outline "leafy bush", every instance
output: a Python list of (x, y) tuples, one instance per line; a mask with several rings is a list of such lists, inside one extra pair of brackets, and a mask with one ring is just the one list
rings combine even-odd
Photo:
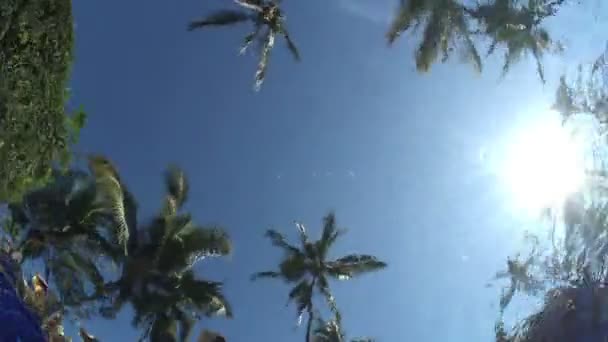
[(79, 112), (72, 118), (66, 114), (67, 86), (73, 54), (74, 39), (71, 0), (4, 0), (0, 6), (0, 190), (0, 202), (18, 200), (24, 192), (45, 182), (50, 175), (51, 167), (55, 160), (62, 160), (64, 165), (69, 159), (67, 149), (73, 144), (80, 128), (84, 122), (84, 113)]

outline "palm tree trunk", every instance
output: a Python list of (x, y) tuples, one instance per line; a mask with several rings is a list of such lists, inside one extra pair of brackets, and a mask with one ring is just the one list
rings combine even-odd
[(19, 296), (15, 287), (16, 283), (19, 279), (18, 266), (6, 252), (0, 252), (0, 322), (2, 322), (2, 329), (0, 329), (0, 341), (45, 341), (40, 325), (39, 319), (29, 310)]
[(313, 317), (312, 306), (312, 291), (314, 291), (314, 287), (316, 282), (316, 278), (315, 277), (312, 281), (311, 286), (311, 295), (310, 300), (307, 306), (308, 316), (307, 328), (306, 333), (305, 342), (311, 342), (310, 338), (312, 326)]

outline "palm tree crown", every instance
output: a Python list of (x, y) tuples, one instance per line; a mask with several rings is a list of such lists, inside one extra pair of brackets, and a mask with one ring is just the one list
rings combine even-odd
[(261, 54), (255, 76), (255, 89), (259, 90), (264, 80), (271, 50), (273, 49), (276, 35), (282, 35), (286, 42), (289, 50), (296, 61), (300, 61), (300, 54), (295, 44), (292, 40), (287, 30), (285, 22), (286, 18), (283, 14), (279, 5), (276, 1), (250, 0), (235, 0), (234, 2), (242, 8), (242, 10), (220, 10), (212, 13), (203, 19), (190, 22), (188, 29), (190, 31), (209, 26), (224, 26), (246, 21), (251, 21), (254, 26), (253, 31), (246, 36), (240, 50), (241, 54), (245, 53), (249, 46), (255, 41), (261, 42)]
[(137, 248), (130, 252), (124, 266), (121, 278), (116, 282), (109, 284), (107, 288), (113, 298), (113, 306), (101, 309), (106, 316), (114, 315), (127, 300), (132, 303), (135, 313), (134, 324), (144, 328), (144, 336), (149, 335), (152, 341), (186, 341), (194, 324), (194, 320), (203, 315), (224, 315), (231, 316), (231, 308), (221, 292), (223, 283), (196, 279), (192, 268), (196, 262), (206, 257), (226, 255), (231, 249), (229, 238), (223, 230), (217, 227), (202, 227), (195, 224), (189, 214), (179, 213), (188, 196), (189, 185), (183, 171), (176, 167), (170, 167), (165, 174), (166, 195), (159, 213), (152, 219), (150, 224), (139, 230), (136, 244)]
[(312, 302), (313, 292), (318, 291), (326, 300), (338, 323), (340, 323), (341, 317), (335, 302), (329, 286), (329, 278), (341, 280), (346, 280), (363, 273), (374, 271), (384, 268), (386, 264), (370, 255), (352, 254), (333, 260), (328, 258), (329, 251), (337, 238), (345, 232), (337, 228), (335, 217), (333, 212), (324, 218), (321, 238), (316, 241), (310, 241), (305, 228), (302, 224), (295, 222), (301, 239), (298, 247), (289, 243), (281, 233), (271, 229), (266, 232), (266, 236), (270, 239), (273, 245), (282, 249), (286, 253), (277, 271), (271, 271), (259, 272), (253, 275), (251, 279), (266, 278), (280, 278), (290, 284), (295, 284), (289, 294), (289, 300), (296, 303), (298, 316), (301, 318), (305, 311), (308, 312), (307, 334), (306, 341), (310, 340), (313, 307)]

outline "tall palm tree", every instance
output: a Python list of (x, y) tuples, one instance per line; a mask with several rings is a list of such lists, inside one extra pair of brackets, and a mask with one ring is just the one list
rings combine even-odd
[(529, 0), (528, 6), (520, 6), (519, 1), (511, 0), (496, 0), (495, 2), (478, 6), (467, 11), (471, 16), (481, 22), (483, 27), (481, 32), (492, 40), (488, 51), (488, 55), (492, 54), (498, 45), (503, 45), (506, 49), (503, 70), (503, 76), (509, 71), (511, 66), (516, 62), (526, 53), (531, 53), (535, 59), (538, 74), (542, 82), (546, 82), (541, 59), (545, 52), (558, 50), (559, 44), (552, 41), (547, 30), (540, 26), (544, 19), (555, 14), (557, 4), (543, 0)]
[(425, 72), (429, 71), (433, 63), (442, 55), (442, 62), (446, 62), (450, 54), (455, 48), (459, 48), (464, 58), (473, 65), (476, 71), (480, 72), (482, 68), (481, 59), (471, 37), (468, 18), (462, 4), (453, 0), (401, 0), (399, 9), (386, 35), (390, 46), (394, 43), (398, 37), (411, 28), (415, 29), (425, 23), (424, 32), (416, 53), (416, 63), (418, 71)]
[(295, 44), (292, 40), (287, 30), (285, 22), (286, 18), (279, 7), (278, 0), (235, 0), (234, 2), (243, 9), (239, 10), (222, 10), (214, 12), (200, 20), (190, 22), (188, 29), (189, 31), (210, 26), (216, 26), (231, 25), (237, 23), (248, 21), (252, 22), (254, 27), (252, 32), (246, 35), (240, 50), (241, 54), (245, 53), (248, 48), (254, 41), (258, 41), (261, 45), (261, 54), (255, 76), (255, 89), (259, 90), (264, 80), (271, 51), (274, 46), (275, 37), (279, 35), (283, 36), (291, 53), (296, 61), (300, 61), (300, 54)]
[[(182, 170), (172, 166), (165, 174), (166, 195), (160, 212), (152, 219), (151, 223), (139, 231), (135, 250), (129, 251), (129, 256), (124, 265), (122, 275), (118, 281), (108, 284), (105, 289), (113, 298), (113, 305), (102, 310), (105, 315), (110, 316), (118, 312), (125, 302), (131, 302), (135, 311), (134, 324), (144, 330), (143, 338), (149, 336), (152, 341), (186, 341), (195, 320), (204, 315), (231, 315), (231, 308), (221, 292), (222, 283), (197, 279), (192, 269), (196, 262), (206, 257), (226, 255), (231, 249), (229, 238), (222, 229), (215, 227), (202, 227), (194, 223), (190, 215), (179, 212), (187, 199), (189, 186), (187, 179)], [(179, 325), (179, 339), (177, 332)]]
[(267, 231), (266, 235), (274, 246), (281, 248), (285, 253), (277, 271), (258, 272), (252, 276), (253, 281), (260, 278), (277, 278), (282, 279), (289, 284), (295, 284), (289, 294), (289, 301), (295, 301), (299, 320), (306, 311), (308, 316), (306, 335), (306, 342), (310, 342), (311, 331), (313, 320), (313, 307), (312, 300), (314, 291), (318, 291), (325, 299), (335, 316), (338, 323), (340, 323), (341, 317), (330, 289), (329, 282), (329, 277), (341, 280), (346, 280), (363, 273), (379, 270), (386, 267), (385, 263), (370, 255), (353, 254), (333, 260), (329, 259), (329, 251), (337, 239), (344, 231), (337, 228), (334, 214), (330, 213), (324, 218), (321, 238), (316, 241), (310, 241), (305, 228), (302, 224), (295, 222), (300, 238), (299, 246), (291, 245), (282, 234), (272, 229)]

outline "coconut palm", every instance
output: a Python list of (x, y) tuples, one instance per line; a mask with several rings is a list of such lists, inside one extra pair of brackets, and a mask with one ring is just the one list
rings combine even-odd
[(481, 5), (467, 11), (472, 17), (479, 20), (483, 26), (481, 32), (492, 40), (488, 51), (488, 55), (492, 54), (498, 45), (506, 48), (503, 70), (503, 76), (509, 71), (511, 66), (527, 53), (531, 53), (536, 61), (538, 76), (545, 82), (544, 72), (541, 59), (545, 52), (559, 50), (559, 44), (552, 41), (547, 30), (540, 26), (545, 18), (554, 15), (558, 5), (546, 1), (530, 0), (527, 6), (520, 6), (519, 1), (511, 0), (496, 0), (495, 2)]
[(454, 48), (459, 48), (464, 58), (473, 65), (476, 71), (480, 72), (482, 68), (481, 59), (471, 38), (468, 19), (463, 5), (453, 0), (401, 0), (399, 9), (386, 35), (390, 46), (394, 43), (396, 39), (409, 29), (415, 29), (424, 24), (425, 26), (421, 41), (416, 52), (416, 64), (418, 71), (425, 72), (429, 71), (433, 63), (442, 55), (442, 62), (446, 62)]
[(330, 289), (329, 282), (329, 277), (341, 280), (346, 280), (358, 275), (384, 268), (387, 264), (370, 255), (353, 254), (333, 260), (329, 259), (329, 251), (337, 239), (344, 231), (337, 228), (335, 214), (331, 213), (324, 218), (321, 238), (316, 241), (310, 241), (305, 228), (302, 224), (295, 222), (301, 239), (298, 247), (289, 243), (281, 233), (271, 229), (267, 231), (266, 235), (274, 246), (281, 248), (286, 253), (277, 271), (258, 272), (252, 276), (253, 281), (260, 278), (277, 278), (282, 279), (289, 284), (295, 284), (289, 294), (289, 300), (296, 303), (299, 320), (306, 311), (308, 315), (306, 338), (306, 342), (310, 342), (310, 337), (313, 318), (313, 307), (312, 300), (314, 291), (318, 291), (326, 300), (338, 323), (340, 323), (341, 317)]
[(300, 61), (300, 54), (286, 27), (286, 18), (282, 12), (277, 1), (271, 0), (235, 0), (236, 4), (241, 7), (241, 10), (223, 10), (217, 11), (200, 20), (190, 22), (188, 29), (189, 31), (210, 26), (219, 26), (230, 25), (242, 22), (249, 21), (253, 23), (253, 31), (246, 35), (240, 50), (241, 54), (245, 53), (249, 46), (255, 41), (259, 42), (261, 46), (260, 58), (255, 75), (255, 89), (259, 90), (264, 80), (271, 51), (274, 46), (275, 37), (278, 35), (283, 36), (291, 53), (296, 61)]
[(80, 300), (92, 296), (84, 290), (91, 284), (97, 294), (101, 289), (104, 281), (97, 263), (105, 258), (119, 263), (126, 250), (130, 227), (136, 224), (129, 219), (136, 206), (132, 197), (119, 180), (114, 168), (109, 172), (103, 173), (101, 165), (111, 166), (108, 160), (100, 156), (91, 156), (90, 163), (91, 173), (71, 170), (66, 173), (56, 172), (52, 182), (47, 186), (27, 194), (22, 203), (12, 204), (10, 208), (15, 223), (25, 232), (21, 244), (21, 250), (24, 259), (43, 259), (45, 266), (45, 279), (53, 279), (63, 303), (69, 306), (79, 306)]
[[(151, 341), (187, 340), (195, 319), (205, 315), (231, 315), (231, 309), (223, 295), (221, 283), (196, 279), (192, 268), (196, 262), (206, 257), (226, 255), (231, 251), (230, 242), (225, 232), (217, 227), (203, 227), (195, 224), (190, 215), (179, 212), (187, 199), (189, 186), (185, 175), (179, 168), (172, 167), (166, 172), (165, 179), (167, 193), (164, 199), (162, 208), (150, 224), (139, 231), (135, 250), (130, 252), (119, 280), (107, 285), (106, 289), (113, 298), (113, 305), (102, 309), (104, 315), (111, 316), (118, 312), (124, 303), (128, 301), (132, 304), (135, 311), (134, 325), (143, 328), (143, 337), (150, 336)], [(179, 325), (179, 339), (177, 334)]]

